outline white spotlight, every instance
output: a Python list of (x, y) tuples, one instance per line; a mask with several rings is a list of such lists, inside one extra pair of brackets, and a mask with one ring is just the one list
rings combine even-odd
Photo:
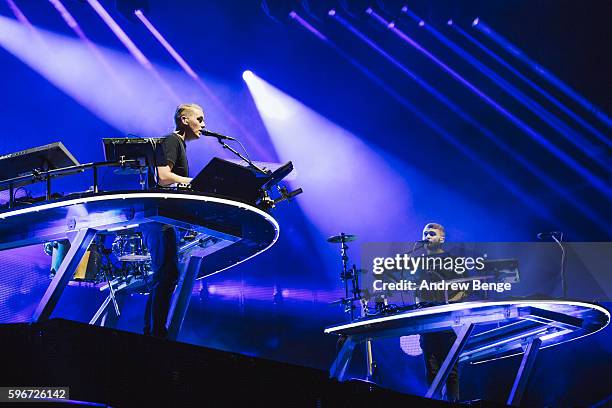
[(242, 75), (244, 81), (248, 82), (254, 78), (254, 76), (253, 72), (249, 70), (245, 70)]

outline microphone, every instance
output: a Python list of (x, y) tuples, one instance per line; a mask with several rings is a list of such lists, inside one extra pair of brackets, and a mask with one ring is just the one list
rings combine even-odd
[(542, 240), (548, 238), (557, 238), (557, 239), (563, 235), (563, 233), (558, 231), (554, 231), (550, 232), (542, 232), (537, 234), (537, 238), (540, 240)]
[(236, 140), (235, 138), (227, 136), (214, 132), (204, 129), (202, 129), (201, 132), (202, 135), (211, 137), (215, 137), (220, 140)]

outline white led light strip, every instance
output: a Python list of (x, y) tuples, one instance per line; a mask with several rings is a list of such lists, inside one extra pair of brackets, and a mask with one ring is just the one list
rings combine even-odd
[(610, 314), (607, 309), (597, 305), (582, 302), (553, 300), (528, 300), (524, 301), (505, 301), (483, 302), (472, 302), (456, 303), (439, 306), (435, 306), (402, 314), (387, 316), (379, 318), (350, 323), (340, 326), (328, 328), (323, 331), (326, 333), (333, 333), (342, 330), (394, 320), (411, 317), (430, 315), (441, 312), (448, 312), (466, 309), (493, 306), (535, 306), (547, 304), (578, 306), (590, 309), (595, 309), (603, 313), (607, 316), (609, 322), (610, 318)]
[(51, 209), (89, 203), (91, 202), (106, 201), (121, 199), (141, 199), (152, 198), (188, 200), (217, 203), (236, 207), (253, 212), (263, 217), (274, 226), (276, 234), (272, 242), (262, 250), (236, 263), (205, 276), (210, 276), (246, 261), (256, 256), (270, 248), (278, 239), (280, 231), (279, 225), (275, 219), (264, 211), (250, 205), (232, 200), (214, 197), (189, 194), (184, 194), (153, 192), (138, 192), (136, 193), (105, 194), (54, 202), (36, 206), (14, 210), (0, 214), (0, 222), (5, 219), (25, 214), (39, 212)]
[(139, 192), (137, 193), (105, 194), (82, 198), (77, 198), (63, 201), (59, 201), (45, 204), (11, 211), (4, 213), (0, 213), (0, 219), (4, 219), (15, 216), (35, 212), (39, 212), (44, 210), (80, 204), (85, 204), (90, 202), (105, 201), (117, 199), (161, 198), (166, 199), (170, 198), (177, 199), (186, 199), (198, 201), (211, 202), (220, 203), (249, 210), (262, 216), (274, 225), (277, 230), (279, 229), (278, 223), (270, 215), (259, 209), (244, 203), (231, 200), (214, 197), (188, 194), (180, 194), (153, 192)]

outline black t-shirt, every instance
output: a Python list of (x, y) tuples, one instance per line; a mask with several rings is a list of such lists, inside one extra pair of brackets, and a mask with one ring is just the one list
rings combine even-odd
[[(432, 290), (423, 289), (419, 291), (419, 299), (425, 302), (446, 303), (447, 296), (451, 302), (455, 296), (459, 295), (453, 300), (456, 301), (463, 298), (463, 292), (461, 291), (449, 289), (445, 295), (444, 291)], [(419, 270), (418, 275), (419, 279), (426, 280), (428, 283), (454, 280), (462, 277), (452, 270), (441, 268), (435, 268), (431, 270)], [(445, 251), (439, 254), (430, 254), (426, 256), (429, 258), (442, 258), (442, 260), (449, 258), (455, 258), (456, 256), (447, 251)]]
[(179, 136), (174, 133), (172, 133), (164, 137), (164, 140), (156, 146), (154, 159), (155, 161), (150, 172), (149, 183), (150, 186), (156, 185), (153, 176), (157, 174), (155, 167), (162, 167), (167, 165), (171, 167), (172, 172), (180, 176), (189, 177), (189, 169), (186, 151), (186, 144)]
[(186, 150), (186, 144), (184, 140), (180, 138), (177, 134), (173, 133), (167, 135), (161, 145), (165, 154), (165, 164), (157, 164), (160, 166), (168, 165), (172, 168), (172, 172), (180, 176), (189, 177), (189, 168)]
[(176, 133), (170, 133), (169, 135), (165, 136), (163, 141), (155, 147), (155, 161), (154, 165), (158, 167), (169, 166), (171, 167), (174, 174), (185, 177), (189, 177), (189, 163), (187, 160), (187, 145), (184, 140), (179, 137)]

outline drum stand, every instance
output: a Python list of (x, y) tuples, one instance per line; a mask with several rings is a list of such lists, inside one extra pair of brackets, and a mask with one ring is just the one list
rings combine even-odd
[(349, 316), (350, 321), (355, 320), (354, 310), (355, 310), (354, 302), (362, 300), (361, 292), (359, 288), (358, 272), (355, 265), (349, 269), (348, 266), (348, 256), (347, 251), (349, 248), (346, 243), (356, 240), (357, 236), (349, 234), (342, 233), (339, 235), (333, 236), (327, 239), (328, 243), (341, 243), (341, 251), (342, 271), (340, 276), (345, 288), (345, 297), (337, 301), (345, 306), (345, 311)]
[(103, 313), (106, 312), (108, 313), (107, 308), (112, 300), (116, 314), (116, 318), (119, 318), (121, 314), (120, 309), (118, 303), (116, 299), (115, 290), (111, 281), (110, 280), (108, 275), (104, 269), (103, 272), (109, 288), (109, 294), (89, 322), (90, 325), (95, 325), (98, 320)]
[[(349, 248), (346, 242), (351, 242), (357, 239), (356, 235), (341, 233), (339, 235), (333, 236), (327, 239), (328, 243), (341, 243), (341, 257), (342, 265), (341, 280), (344, 284), (345, 292), (345, 297), (339, 301), (344, 307), (345, 312), (348, 314), (351, 322), (355, 320), (355, 307), (354, 302), (359, 301), (362, 308), (361, 313), (361, 317), (365, 317), (368, 306), (364, 302), (359, 285), (359, 273), (355, 265), (348, 269), (349, 260), (347, 252)], [(373, 359), (372, 348), (372, 340), (367, 338), (365, 342), (366, 352), (366, 380), (371, 382), (374, 376), (375, 363)]]

